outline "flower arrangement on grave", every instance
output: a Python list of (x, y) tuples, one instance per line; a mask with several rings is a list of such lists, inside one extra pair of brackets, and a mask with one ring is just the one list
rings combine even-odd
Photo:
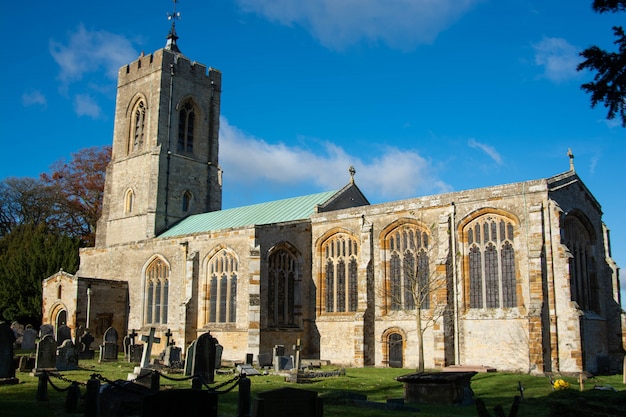
[(556, 379), (558, 380), (554, 381), (553, 386), (555, 390), (564, 390), (569, 388), (570, 386), (570, 384), (562, 379)]

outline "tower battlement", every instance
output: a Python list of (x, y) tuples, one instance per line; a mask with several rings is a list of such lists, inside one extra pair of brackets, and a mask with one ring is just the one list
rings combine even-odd
[(185, 78), (197, 82), (212, 83), (219, 88), (221, 81), (221, 71), (207, 66), (196, 61), (192, 61), (183, 55), (163, 49), (161, 49), (151, 54), (147, 55), (142, 54), (138, 59), (120, 68), (118, 72), (118, 87), (135, 81), (140, 78), (157, 71), (172, 72)]

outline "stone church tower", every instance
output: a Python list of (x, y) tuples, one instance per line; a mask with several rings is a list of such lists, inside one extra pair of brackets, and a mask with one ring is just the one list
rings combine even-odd
[(97, 226), (96, 247), (102, 247), (152, 238), (188, 215), (221, 210), (222, 198), (221, 172), (218, 162), (218, 139), (220, 108), (221, 72), (188, 59), (177, 47), (174, 20), (165, 47), (148, 56), (143, 54), (135, 61), (119, 70), (112, 158), (107, 170), (102, 216)]

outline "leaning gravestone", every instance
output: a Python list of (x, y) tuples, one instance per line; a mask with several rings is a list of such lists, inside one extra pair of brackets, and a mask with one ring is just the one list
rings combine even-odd
[(57, 348), (57, 355), (56, 366), (57, 370), (61, 371), (74, 370), (78, 369), (78, 362), (79, 356), (75, 346), (70, 339), (66, 339), (61, 346)]
[(37, 346), (37, 349), (35, 365), (35, 372), (42, 370), (49, 369), (55, 369), (56, 365), (56, 354), (57, 346), (56, 342), (54, 338), (50, 333), (41, 338)]
[(252, 417), (266, 416), (279, 417), (289, 417), (293, 416), (304, 417), (319, 417), (323, 416), (323, 402), (318, 396), (317, 392), (313, 391), (290, 388), (283, 388), (274, 390), (262, 392), (257, 394), (257, 398), (253, 403)]
[(59, 346), (62, 345), (65, 340), (71, 340), (71, 329), (66, 325), (60, 325), (57, 330), (57, 343)]
[(27, 327), (24, 332), (23, 336), (22, 337), (22, 344), (21, 348), (24, 350), (32, 350), (36, 349), (36, 339), (38, 334), (36, 330), (35, 330), (31, 327)]
[(118, 333), (116, 329), (110, 326), (105, 332), (102, 345), (100, 351), (100, 362), (107, 361), (116, 361), (118, 358)]
[(203, 383), (214, 383), (214, 378), (216, 359), (216, 350), (217, 340), (208, 332), (203, 334), (196, 340), (193, 365), (192, 366), (192, 375), (200, 377)]
[(192, 371), (194, 359), (195, 348), (196, 340), (193, 340), (187, 348), (185, 358), (185, 370), (184, 375), (186, 376), (190, 376), (192, 375)]
[(54, 336), (54, 328), (52, 325), (48, 324), (43, 324), (40, 328), (40, 330), (39, 335), (40, 339), (47, 335), (51, 335)]
[(19, 382), (15, 377), (15, 368), (13, 358), (13, 345), (16, 339), (13, 331), (8, 323), (2, 322), (0, 325), (0, 385), (9, 384), (16, 384)]

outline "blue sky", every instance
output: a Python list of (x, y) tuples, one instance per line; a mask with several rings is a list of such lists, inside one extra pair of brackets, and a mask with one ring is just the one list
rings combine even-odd
[[(348, 166), (355, 165), (357, 183), (372, 203), (424, 195), (548, 177), (569, 169), (568, 148), (574, 151), (576, 171), (601, 203), (605, 221), (612, 233), (613, 255), (619, 265), (626, 265), (626, 219), (620, 214), (626, 202), (626, 131), (619, 123), (606, 121), (604, 106), (591, 110), (589, 98), (578, 86), (592, 79), (592, 74), (575, 72), (579, 51), (594, 44), (613, 49), (612, 25), (623, 25), (625, 14), (594, 14), (590, 1), (451, 0), (182, 0), (177, 6), (182, 18), (177, 22), (178, 44), (185, 56), (223, 71), (220, 163), (224, 171), (224, 208), (341, 188), (348, 180)], [(2, 106), (0, 180), (10, 176), (35, 176), (47, 170), (52, 163), (88, 146), (109, 144), (112, 139), (117, 69), (140, 55), (163, 47), (170, 23), (166, 17), (173, 7), (172, 1), (53, 2), (36, 0), (14, 4), (2, 16), (6, 59), (0, 70), (5, 82)]]

